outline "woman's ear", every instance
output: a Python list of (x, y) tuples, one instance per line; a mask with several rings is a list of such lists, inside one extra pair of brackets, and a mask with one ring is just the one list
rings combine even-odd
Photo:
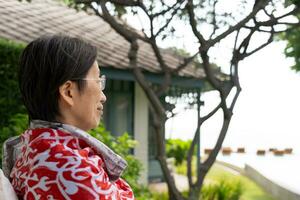
[(75, 90), (76, 88), (74, 82), (70, 81), (66, 81), (64, 84), (59, 87), (60, 101), (64, 104), (69, 106), (73, 106), (74, 104), (74, 100)]

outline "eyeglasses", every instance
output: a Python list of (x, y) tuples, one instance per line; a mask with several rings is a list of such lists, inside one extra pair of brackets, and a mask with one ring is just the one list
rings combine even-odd
[(91, 81), (89, 80), (97, 81), (99, 84), (100, 89), (103, 91), (105, 89), (106, 81), (106, 76), (104, 75), (102, 75), (98, 78), (100, 79), (86, 78), (76, 78), (71, 80), (78, 80)]

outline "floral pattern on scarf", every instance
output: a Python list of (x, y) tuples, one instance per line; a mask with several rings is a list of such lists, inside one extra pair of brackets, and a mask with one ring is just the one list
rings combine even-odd
[(34, 129), (29, 129), (22, 134), (21, 139), (22, 148), (21, 153), (16, 162), (11, 172), (12, 184), (18, 195), (26, 200), (81, 200), (132, 200), (134, 197), (131, 187), (122, 179), (115, 176), (110, 177), (107, 169), (107, 165), (102, 155), (98, 152), (97, 148), (93, 147), (88, 140), (76, 136), (70, 130), (66, 130), (62, 127), (56, 129), (47, 127), (45, 128), (39, 128), (35, 127)]

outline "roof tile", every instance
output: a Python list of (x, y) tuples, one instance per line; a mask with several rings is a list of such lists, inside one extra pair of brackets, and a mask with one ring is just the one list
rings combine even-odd
[[(42, 35), (57, 33), (66, 33), (70, 35), (82, 37), (97, 46), (99, 54), (98, 61), (101, 66), (108, 66), (120, 69), (130, 69), (129, 62), (127, 55), (130, 47), (128, 42), (116, 32), (104, 21), (96, 15), (90, 15), (82, 11), (77, 11), (53, 0), (34, 0), (30, 3), (26, 2), (20, 2), (17, 0), (0, 0), (0, 37), (15, 40), (22, 41), (27, 43)], [(138, 52), (138, 66), (148, 71), (157, 73), (161, 71), (153, 51), (149, 44), (139, 41), (140, 48)], [(169, 67), (174, 68), (183, 60), (168, 51), (162, 50), (163, 57)], [(190, 76), (200, 78), (205, 77), (202, 69), (196, 71), (192, 65), (190, 65), (179, 73), (183, 76)]]

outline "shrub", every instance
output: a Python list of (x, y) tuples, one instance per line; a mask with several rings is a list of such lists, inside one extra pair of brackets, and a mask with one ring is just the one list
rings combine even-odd
[(22, 103), (20, 93), (18, 87), (18, 80), (17, 75), (19, 60), (20, 55), (25, 46), (24, 44), (19, 44), (11, 41), (5, 40), (0, 38), (0, 81), (1, 79), (0, 86), (0, 127), (8, 126), (10, 119), (14, 117), (15, 114), (20, 113), (25, 113), (25, 108)]
[(101, 125), (95, 129), (94, 129), (89, 132), (91, 135), (104, 143), (127, 161), (128, 165), (127, 168), (122, 176), (129, 184), (132, 188), (134, 192), (136, 198), (140, 200), (147, 200), (152, 199), (152, 195), (146, 187), (138, 183), (139, 178), (142, 170), (142, 165), (139, 160), (138, 160), (132, 155), (133, 149), (137, 143), (137, 142), (130, 137), (128, 133), (124, 133), (122, 136), (116, 137), (112, 136), (105, 128), (103, 125)]
[[(26, 45), (0, 38), (0, 115), (0, 148), (1, 146), (0, 155), (0, 166), (2, 162), (2, 150), (3, 142), (10, 137), (21, 134), (28, 126), (28, 117), (25, 113), (26, 111), (21, 100), (21, 97), (18, 86), (18, 80), (17, 76), (18, 72), (19, 58)], [(138, 184), (138, 179), (143, 165), (131, 154), (136, 143), (136, 141), (132, 140), (127, 133), (115, 139), (103, 126), (100, 126), (89, 133), (106, 144), (125, 159), (130, 167), (126, 169), (123, 176), (132, 187), (138, 199), (151, 199), (152, 197), (148, 189)]]
[[(238, 200), (240, 199), (243, 192), (243, 188), (241, 182), (237, 181), (228, 181), (222, 180), (219, 182), (215, 183), (211, 183), (207, 185), (203, 185), (200, 195), (200, 196), (199, 200)], [(153, 200), (165, 200), (169, 199), (168, 197), (168, 193), (153, 193)], [(182, 193), (184, 197), (188, 199), (188, 195), (189, 195), (188, 191), (183, 191)]]
[[(125, 159), (128, 163), (128, 167), (125, 171), (122, 177), (128, 182), (134, 191), (135, 196), (139, 199), (144, 200), (152, 199), (152, 195), (147, 188), (139, 184), (138, 181), (142, 168), (142, 164), (132, 155), (132, 151), (137, 142), (130, 137), (128, 133), (125, 133), (121, 136), (116, 138), (109, 133), (104, 127), (105, 126), (101, 125), (95, 129), (91, 130), (89, 133), (96, 138), (104, 143)], [(0, 135), (0, 147), (1, 145), (0, 158), (2, 162), (2, 150), (3, 142), (10, 137), (22, 134), (26, 130), (28, 126), (28, 115), (21, 113), (17, 113), (11, 117), (8, 121), (8, 126), (4, 127), (0, 129), (1, 134)]]
[(4, 141), (11, 137), (22, 134), (27, 128), (28, 126), (28, 117), (26, 114), (20, 113), (18, 113), (14, 115), (9, 119), (8, 118), (7, 126), (1, 128), (0, 131), (0, 148), (1, 146), (0, 153), (0, 162), (2, 168), (2, 148)]
[(175, 158), (175, 162), (176, 166), (180, 165), (187, 157), (187, 153), (189, 149), (191, 142), (190, 140), (186, 141), (185, 141), (178, 139), (168, 139), (166, 142), (166, 147), (167, 157), (173, 157)]
[(220, 182), (212, 184), (206, 185), (204, 185), (201, 191), (201, 199), (204, 200), (239, 200), (243, 192), (243, 188), (241, 183), (238, 181), (229, 181), (221, 180)]

